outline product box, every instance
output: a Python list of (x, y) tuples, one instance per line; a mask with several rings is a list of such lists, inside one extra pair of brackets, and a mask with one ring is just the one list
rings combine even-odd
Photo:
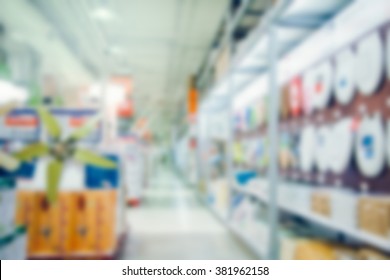
[(27, 259), (27, 235), (26, 228), (22, 226), (20, 227), (16, 227), (14, 233), (12, 243), (10, 247), (10, 253), (8, 257), (12, 260), (23, 260)]
[(329, 217), (331, 217), (331, 196), (329, 191), (325, 190), (316, 190), (312, 193), (311, 198), (311, 208), (312, 212), (322, 216)]
[(358, 206), (358, 225), (361, 230), (374, 234), (378, 236), (386, 238), (390, 238), (390, 198), (388, 197), (363, 196), (359, 199)]
[(331, 198), (331, 218), (335, 223), (341, 227), (353, 229), (357, 229), (357, 206), (358, 196), (354, 193), (352, 191), (348, 191), (339, 189), (335, 189), (330, 192)]
[(0, 186), (0, 236), (5, 234), (14, 229), (15, 206), (16, 196), (16, 192), (15, 187), (7, 186)]
[(312, 191), (310, 187), (300, 184), (293, 184), (287, 183), (289, 184), (282, 184), (280, 188), (279, 195), (279, 204), (283, 207), (300, 212), (307, 213), (310, 211), (311, 201), (311, 195)]
[(295, 208), (302, 212), (307, 213), (309, 212), (311, 203), (311, 195), (312, 191), (311, 188), (305, 185), (298, 185), (298, 184), (294, 186), (294, 190), (295, 194), (293, 202)]
[(75, 191), (68, 191), (60, 192), (58, 199), (54, 204), (49, 204), (43, 191), (30, 191), (22, 190), (17, 193), (18, 200), (15, 220), (18, 225), (26, 225), (28, 229), (27, 240), (28, 238), (28, 256), (34, 258), (44, 258), (49, 257), (60, 258), (89, 257), (99, 256), (103, 254), (112, 253), (115, 248), (117, 240), (117, 233), (116, 229), (117, 221), (117, 191), (114, 189)]
[(292, 234), (282, 233), (280, 237), (280, 244), (281, 242), (280, 249), (280, 259), (283, 260), (294, 260), (298, 243), (300, 239), (296, 236)]
[(75, 209), (72, 204), (76, 193), (74, 192), (64, 192), (59, 195), (60, 219), (59, 224), (60, 228), (59, 245), (59, 255), (68, 255), (73, 253), (73, 234), (75, 226)]
[(72, 230), (73, 242), (73, 246), (72, 251), (82, 254), (83, 253), (88, 253), (95, 252), (97, 248), (97, 235), (96, 231), (97, 221), (97, 207), (96, 196), (93, 195), (93, 191), (85, 191), (83, 192), (79, 192), (74, 195), (73, 198), (72, 206), (74, 210), (74, 226)]
[(116, 221), (115, 217), (116, 207), (116, 192), (112, 190), (105, 190), (101, 191), (95, 191), (90, 194), (95, 197), (96, 203), (97, 215), (96, 236), (97, 246), (97, 250), (102, 253), (110, 252), (115, 249), (116, 241), (116, 233), (115, 228)]
[(357, 253), (357, 259), (360, 260), (390, 260), (390, 256), (386, 255), (383, 254), (375, 250), (367, 248), (362, 248), (364, 249), (360, 249)]
[(334, 249), (331, 245), (327, 243), (322, 241), (310, 240), (302, 240), (298, 242), (296, 246), (295, 257), (296, 260), (333, 260), (337, 259), (337, 257)]
[(53, 204), (49, 203), (44, 192), (38, 192), (34, 195), (32, 211), (35, 212), (33, 220), (31, 220), (28, 226), (29, 227), (30, 241), (30, 251), (31, 255), (50, 256), (57, 255), (60, 251), (60, 206), (58, 202)]

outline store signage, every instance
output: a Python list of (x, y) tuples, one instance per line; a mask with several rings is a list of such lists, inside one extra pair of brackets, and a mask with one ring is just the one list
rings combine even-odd
[(187, 99), (187, 107), (188, 119), (190, 122), (194, 122), (198, 109), (198, 92), (195, 85), (195, 79), (192, 77), (190, 81), (190, 84)]
[(0, 117), (0, 139), (7, 141), (11, 140), (28, 141), (35, 141), (39, 139), (39, 134), (40, 130), (39, 119), (34, 109), (16, 109), (6, 115)]
[[(63, 133), (62, 137), (66, 138), (75, 130), (81, 127), (87, 123), (89, 119), (93, 117), (97, 114), (97, 110), (87, 109), (53, 109), (52, 113), (59, 123), (62, 129), (62, 133)], [(101, 138), (102, 131), (101, 130), (101, 126), (98, 124), (96, 127), (96, 129), (83, 139), (82, 138), (82, 142), (98, 142)]]

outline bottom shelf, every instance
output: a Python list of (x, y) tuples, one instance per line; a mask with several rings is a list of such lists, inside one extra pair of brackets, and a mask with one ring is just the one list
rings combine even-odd
[(233, 223), (229, 223), (227, 218), (214, 208), (209, 205), (207, 205), (209, 210), (213, 213), (213, 215), (225, 225), (236, 237), (240, 239), (240, 241), (244, 243), (248, 248), (257, 258), (262, 259), (266, 256), (266, 250), (257, 244), (257, 242), (250, 236), (244, 233), (238, 226)]
[(257, 243), (253, 238), (246, 234), (241, 231), (240, 228), (232, 223), (230, 223), (229, 225), (228, 223), (228, 228), (253, 252), (257, 258), (262, 259), (266, 258), (267, 253), (266, 252), (266, 248), (263, 247), (258, 245)]
[(122, 252), (122, 250), (125, 246), (124, 245), (126, 241), (127, 237), (127, 232), (121, 234), (118, 238), (117, 243), (114, 249), (108, 252), (81, 252), (73, 253), (68, 255), (56, 254), (36, 254), (30, 255), (28, 259), (33, 260), (113, 260), (118, 259)]
[[(374, 247), (388, 253), (390, 252), (390, 239), (377, 236), (359, 229), (355, 228), (351, 228), (334, 222), (331, 218), (325, 217), (315, 213), (308, 211), (296, 208), (279, 202), (278, 206), (281, 210), (289, 213), (303, 218), (311, 222), (322, 226), (332, 230), (338, 232), (342, 233), (355, 240), (360, 242)], [(260, 192), (256, 190), (237, 187), (233, 187), (233, 190), (241, 193), (255, 198), (260, 201), (264, 203), (268, 203), (268, 198), (265, 194)]]

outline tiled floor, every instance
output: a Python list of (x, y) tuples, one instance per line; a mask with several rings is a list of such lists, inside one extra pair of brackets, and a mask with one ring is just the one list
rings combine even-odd
[(167, 259), (253, 259), (254, 257), (228, 230), (223, 224), (219, 221), (200, 203), (191, 189), (171, 173), (164, 171), (152, 178), (150, 185), (145, 194), (142, 205), (137, 208), (131, 208), (127, 210), (127, 220), (129, 227), (129, 235), (122, 259), (156, 259), (160, 260)]

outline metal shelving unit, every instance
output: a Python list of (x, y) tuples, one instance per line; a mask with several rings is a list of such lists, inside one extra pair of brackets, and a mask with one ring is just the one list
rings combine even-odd
[[(282, 82), (291, 78), (289, 73), (282, 77), (278, 76), (281, 59), (296, 51), (298, 46), (307, 41), (316, 39), (316, 33), (330, 28), (337, 23), (337, 16), (342, 14), (346, 17), (353, 15), (360, 9), (371, 5), (365, 1), (339, 0), (324, 1), (295, 0), (285, 0), (276, 2), (274, 7), (265, 14), (259, 24), (251, 33), (242, 51), (234, 55), (231, 65), (224, 76), (206, 91), (207, 97), (202, 106), (202, 111), (209, 112), (215, 110), (222, 101), (231, 106), (233, 98), (239, 94), (255, 80), (262, 76), (268, 84), (268, 93), (270, 100), (268, 115), (269, 124), (268, 129), (269, 142), (274, 144), (270, 146), (270, 167), (267, 179), (269, 186), (270, 194), (266, 197), (257, 193), (236, 188), (234, 182), (230, 178), (231, 191), (239, 191), (248, 195), (253, 196), (269, 205), (269, 228), (271, 239), (268, 248), (264, 248), (227, 220), (221, 219), (231, 230), (255, 251), (260, 258), (276, 259), (278, 255), (278, 219), (280, 210), (285, 211), (349, 236), (364, 243), (377, 247), (390, 253), (390, 242), (359, 230), (354, 230), (336, 225), (330, 220), (312, 213), (302, 211), (281, 205), (277, 201), (278, 177), (277, 154), (278, 127), (279, 87)], [(332, 46), (326, 45), (318, 49), (317, 53), (323, 52), (327, 46), (332, 51), (342, 46), (336, 44)], [(228, 177), (233, 175), (233, 165), (228, 161)], [(227, 142), (232, 143), (233, 132)], [(199, 76), (203, 77), (205, 75), (203, 71)]]
[[(309, 221), (333, 230), (344, 234), (356, 240), (370, 245), (387, 252), (390, 252), (390, 240), (376, 236), (358, 229), (355, 229), (341, 225), (337, 224), (329, 218), (307, 211), (286, 205), (281, 202), (277, 203), (279, 209), (286, 212), (303, 218)], [(253, 190), (240, 187), (233, 187), (232, 190), (240, 193), (246, 195), (253, 197), (263, 203), (269, 204), (271, 199), (262, 193), (257, 192)]]

